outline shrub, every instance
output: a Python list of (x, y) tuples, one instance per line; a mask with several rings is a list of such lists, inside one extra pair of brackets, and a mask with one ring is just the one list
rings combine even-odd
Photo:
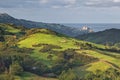
[(18, 63), (14, 63), (12, 64), (11, 64), (10, 68), (9, 72), (10, 70), (10, 74), (16, 75), (20, 75), (23, 71), (23, 69)]
[(78, 79), (77, 75), (73, 72), (74, 71), (70, 69), (67, 71), (63, 71), (59, 77), (59, 80), (78, 80)]

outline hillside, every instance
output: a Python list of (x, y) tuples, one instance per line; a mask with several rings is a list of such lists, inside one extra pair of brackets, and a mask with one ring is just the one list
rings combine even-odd
[(120, 41), (120, 34), (119, 36), (120, 32), (120, 29), (108, 29), (108, 30), (97, 32), (88, 34), (82, 35), (77, 36), (76, 38), (83, 40), (88, 41), (95, 43), (102, 44), (112, 44), (110, 45), (117, 43), (119, 43)]
[(84, 30), (86, 31), (80, 29), (69, 27), (59, 24), (49, 23), (37, 22), (21, 19), (17, 19), (5, 13), (1, 13), (0, 16), (0, 23), (12, 23), (18, 26), (24, 26), (28, 28), (44, 28), (52, 30), (60, 33), (63, 34), (73, 37), (78, 35), (88, 33), (92, 33), (88, 30)]
[[(25, 34), (22, 34), (18, 32), (21, 31), (21, 29), (16, 30), (15, 26), (10, 26), (7, 24), (2, 25), (6, 25), (7, 27), (5, 31), (3, 26), (2, 29), (5, 32), (9, 32), (16, 33), (13, 35), (17, 35), (17, 33), (21, 35), (14, 39), (15, 38), (9, 38), (2, 42), (0, 42), (0, 69), (0, 79), (5, 80), (2, 75), (5, 75), (9, 73), (6, 78), (10, 76), (11, 76), (17, 79), (17, 80), (21, 79), (22, 80), (27, 80), (31, 79), (36, 80), (42, 79), (43, 80), (54, 80), (53, 78), (61, 80), (80, 80), (78, 79), (87, 80), (93, 80), (97, 78), (98, 80), (102, 78), (103, 78), (103, 80), (109, 79), (108, 80), (115, 78), (115, 80), (120, 79), (119, 74), (120, 76), (120, 65), (119, 60), (120, 62), (120, 56), (119, 52), (115, 48), (114, 52), (110, 50), (105, 46), (79, 40), (70, 37), (66, 37), (66, 36), (50, 30), (49, 29), (39, 28), (23, 29), (21, 32)], [(5, 37), (7, 35), (5, 34), (1, 36)], [(12, 27), (12, 32), (11, 30)], [(96, 77), (99, 76), (101, 77)], [(10, 79), (13, 80), (15, 79)]]

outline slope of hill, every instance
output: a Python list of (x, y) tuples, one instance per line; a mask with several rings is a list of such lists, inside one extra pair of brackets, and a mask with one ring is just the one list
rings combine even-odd
[[(22, 80), (27, 80), (31, 79), (36, 80), (43, 79), (47, 80), (51, 80), (53, 79), (49, 77), (53, 77), (60, 80), (66, 80), (68, 77), (68, 80), (79, 80), (79, 79), (83, 80), (87, 80), (102, 79), (107, 80), (105, 79), (111, 80), (109, 79), (118, 78), (114, 80), (120, 79), (120, 77), (118, 77), (120, 73), (120, 62), (119, 64), (120, 58), (120, 54), (117, 52), (112, 52), (108, 50), (105, 46), (92, 43), (74, 39), (74, 38), (67, 37), (56, 32), (52, 31), (48, 29), (38, 28), (32, 28), (30, 29), (26, 29), (22, 31), (26, 34), (22, 34), (22, 36), (18, 36), (18, 38), (14, 40), (15, 39), (8, 39), (3, 42), (0, 42), (0, 69), (0, 79), (2, 79), (1, 75), (9, 73), (10, 74), (15, 75), (15, 78)], [(14, 29), (15, 31), (15, 35), (21, 31), (21, 29), (16, 30), (15, 26), (7, 26), (7, 31), (12, 32), (14, 33)], [(2, 26), (7, 25), (6, 23)], [(98, 71), (100, 72), (98, 74), (97, 70)], [(102, 77), (97, 77), (97, 76), (101, 76)], [(12, 27), (12, 31), (11, 31), (11, 27)], [(20, 69), (23, 68), (23, 70)], [(17, 73), (14, 72), (17, 71)], [(2, 35), (5, 36), (7, 35)], [(10, 44), (15, 44), (13, 45)], [(41, 77), (38, 76), (43, 76)]]
[[(59, 51), (64, 51), (70, 49), (72, 50), (73, 49), (78, 53), (76, 54), (81, 54), (79, 55), (78, 56), (78, 57), (83, 59), (83, 62), (84, 60), (85, 59), (81, 57), (84, 57), (85, 55), (88, 59), (87, 63), (86, 60), (84, 63), (87, 65), (84, 65), (84, 71), (80, 66), (79, 70), (77, 67), (79, 66), (76, 66), (75, 68), (72, 68), (76, 71), (76, 68), (77, 70), (81, 74), (77, 75), (80, 76), (85, 72), (93, 71), (94, 73), (96, 70), (100, 70), (104, 71), (112, 67), (113, 69), (115, 64), (116, 66), (120, 67), (119, 60), (112, 56), (110, 55), (109, 57), (109, 54), (120, 56), (118, 53), (109, 53), (111, 52), (107, 51), (108, 53), (108, 55), (105, 51), (101, 52), (96, 49), (96, 47), (104, 49), (106, 48), (103, 46), (90, 43), (82, 41), (76, 40), (75, 39), (63, 36), (60, 36), (55, 34), (51, 34), (41, 33), (38, 32), (28, 36), (22, 40), (18, 43), (19, 45), (19, 47), (23, 47), (30, 48), (34, 49), (33, 54), (31, 54), (31, 56), (36, 58), (36, 59), (40, 60), (50, 67), (53, 65), (54, 65), (54, 61), (55, 61), (60, 58), (59, 57), (58, 55), (62, 52)], [(49, 60), (48, 56), (50, 55), (48, 54), (52, 54), (52, 58), (51, 59)], [(59, 48), (54, 48), (54, 47), (50, 49), (46, 49), (49, 48), (51, 46), (55, 46)], [(79, 63), (79, 58), (77, 64), (78, 65), (82, 64), (81, 60)], [(93, 61), (90, 61), (89, 58), (93, 58)], [(94, 60), (95, 57), (96, 59), (97, 57), (98, 61)], [(99, 67), (97, 67), (95, 66), (99, 65)], [(83, 72), (79, 71), (81, 70), (83, 70)], [(73, 51), (69, 52), (69, 55), (71, 52)], [(91, 44), (91, 48), (90, 46)], [(52, 61), (51, 60), (52, 59)]]
[(60, 33), (63, 34), (73, 37), (81, 34), (90, 33), (89, 29), (88, 31), (86, 30), (85, 32), (83, 29), (83, 31), (76, 28), (68, 27), (63, 25), (57, 24), (47, 23), (37, 22), (21, 19), (17, 19), (13, 17), (12, 17), (9, 15), (5, 13), (2, 14), (1, 12), (0, 17), (0, 23), (12, 23), (18, 26), (24, 26), (28, 28), (46, 28)]
[(108, 30), (97, 32), (88, 34), (82, 35), (77, 36), (76, 38), (83, 40), (92, 42), (102, 44), (108, 44), (106, 43), (110, 44), (108, 43), (112, 44), (119, 43), (120, 41), (120, 34), (119, 36), (120, 32), (120, 29), (108, 29)]

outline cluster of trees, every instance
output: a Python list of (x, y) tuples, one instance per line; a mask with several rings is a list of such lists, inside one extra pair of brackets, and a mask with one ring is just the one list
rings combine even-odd
[[(110, 68), (104, 72), (99, 70), (98, 70), (94, 73), (91, 72), (86, 75), (84, 79), (85, 80), (120, 80), (120, 72), (118, 70), (111, 68)], [(81, 80), (82, 80), (82, 79), (81, 78)]]
[(34, 47), (39, 47), (43, 46), (47, 47), (51, 49), (61, 49), (61, 47), (56, 45), (48, 44), (38, 44), (36, 45), (31, 45)]
[(91, 44), (86, 42), (82, 43), (78, 42), (75, 42), (75, 45), (79, 46), (81, 50), (82, 49), (93, 49), (97, 47)]
[(22, 65), (24, 70), (28, 72), (34, 73), (39, 75), (43, 75), (44, 73), (49, 72), (49, 70), (48, 66), (43, 63), (40, 61), (36, 60), (32, 58), (25, 58), (23, 64)]
[(119, 47), (106, 45), (104, 50), (104, 48), (95, 48), (103, 51), (115, 52), (120, 53), (120, 48)]
[(77, 67), (78, 66), (82, 66), (91, 62), (93, 62), (99, 60), (93, 57), (87, 56), (88, 55), (77, 54), (74, 49), (69, 49), (67, 50), (66, 50), (62, 52), (58, 55), (58, 59), (56, 61), (54, 66), (53, 64), (52, 70), (54, 73), (58, 75), (62, 73), (62, 71), (67, 70), (70, 68)]
[(93, 73), (94, 72), (88, 72), (84, 77), (82, 76), (83, 77), (77, 76), (80, 74), (76, 74), (72, 69), (68, 69), (67, 71), (63, 71), (59, 76), (59, 80), (120, 80), (120, 72), (118, 70), (111, 68), (107, 69), (107, 70), (103, 72), (104, 71), (97, 70), (97, 71)]
[(0, 42), (1, 42), (5, 41), (4, 36), (3, 36), (5, 32), (4, 31), (1, 27), (0, 30)]
[(41, 33), (50, 34), (56, 34), (56, 33), (47, 29), (39, 28), (33, 28), (29, 30), (28, 30), (26, 34), (26, 36), (37, 33)]
[(13, 75), (7, 74), (2, 75), (4, 74), (0, 75), (0, 80), (15, 80), (15, 77)]
[[(21, 75), (23, 71), (24, 72), (25, 71), (34, 73), (40, 75), (44, 74), (45, 72), (49, 71), (49, 68), (44, 64), (40, 61), (36, 60), (34, 60), (36, 59), (29, 56), (31, 55), (28, 55), (32, 52), (29, 52), (33, 50), (29, 49), (24, 49), (20, 48), (22, 49), (15, 47), (8, 47), (6, 48), (0, 49), (0, 80), (14, 80), (14, 75)], [(7, 78), (9, 77), (13, 77), (11, 79)]]
[(120, 44), (120, 43), (116, 43), (113, 47), (113, 44), (110, 45), (110, 43), (107, 43), (105, 46), (105, 50), (104, 48), (100, 48), (96, 46), (89, 43), (83, 43), (75, 42), (75, 45), (79, 46), (81, 50), (82, 49), (86, 49), (84, 50), (89, 49), (87, 50), (92, 49), (97, 49), (105, 51), (114, 52), (115, 52), (119, 53), (120, 51), (120, 46), (119, 48)]
[(72, 69), (68, 69), (67, 71), (63, 71), (58, 78), (60, 79), (58, 80), (79, 80), (79, 79), (77, 75)]
[(61, 47), (54, 45), (44, 45), (42, 49), (41, 48), (40, 52), (49, 52), (53, 50), (51, 49), (61, 49)]
[(20, 60), (20, 56), (18, 60), (18, 57), (14, 55), (14, 58), (12, 55), (10, 58), (10, 55), (8, 56), (0, 54), (0, 80), (14, 80), (14, 75), (21, 75), (23, 71), (23, 67), (19, 64), (21, 63), (16, 61)]
[(120, 44), (118, 43), (117, 42), (114, 46), (109, 44), (108, 42), (105, 46), (105, 49), (103, 48), (98, 47), (89, 43), (83, 43), (75, 42), (75, 45), (79, 46), (81, 50), (82, 49), (86, 49), (84, 50), (89, 49), (87, 50), (92, 49), (98, 49), (104, 51), (115, 52), (119, 53), (120, 51), (120, 46), (119, 48)]

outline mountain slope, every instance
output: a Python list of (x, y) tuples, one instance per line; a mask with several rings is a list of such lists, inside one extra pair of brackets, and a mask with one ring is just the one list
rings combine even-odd
[[(92, 49), (86, 46), (88, 46), (89, 44), (88, 42), (88, 45), (87, 44), (87, 42), (77, 40), (70, 38), (68, 38), (64, 36), (60, 36), (55, 34), (51, 34), (41, 33), (38, 32), (28, 36), (22, 40), (18, 43), (19, 45), (19, 47), (23, 47), (30, 48), (34, 49), (33, 54), (30, 56), (34, 57), (39, 60), (43, 60), (43, 62), (49, 66), (53, 65), (53, 62), (49, 61), (47, 58), (48, 55), (51, 54), (53, 55), (53, 59), (51, 60), (55, 61), (57, 58), (58, 60), (58, 58), (57, 54), (52, 53), (54, 52), (51, 53), (52, 50), (57, 51), (55, 52), (59, 53), (59, 51), (63, 51), (69, 49), (75, 49), (78, 53), (79, 54), (80, 54), (93, 57), (100, 59), (102, 61), (104, 61), (104, 63), (106, 66), (105, 70), (106, 69), (109, 68), (113, 64), (109, 65), (108, 64), (107, 62), (110, 62), (120, 67), (120, 64), (116, 62), (120, 61), (118, 60), (120, 59), (117, 59), (111, 56), (108, 56), (107, 53), (103, 54), (102, 54), (104, 51), (102, 53), (98, 51), (94, 50), (95, 49), (94, 46), (101, 48), (105, 49), (104, 48), (104, 45), (103, 47), (97, 46), (94, 44), (90, 43), (93, 47), (93, 49)], [(45, 52), (41, 50), (44, 49), (41, 47), (46, 45), (44, 44), (58, 46), (58, 48), (53, 48), (46, 51)], [(98, 64), (100, 64), (102, 63), (98, 61), (95, 65), (97, 64), (97, 65), (101, 66)], [(100, 68), (98, 67), (99, 68), (95, 67), (93, 71), (94, 71), (96, 70)], [(94, 68), (89, 68), (87, 69), (88, 71), (93, 69)], [(81, 45), (86, 45), (85, 47), (86, 47), (88, 48), (84, 48), (84, 46)], [(118, 54), (116, 53), (112, 54), (114, 55)], [(102, 70), (102, 64), (100, 69)], [(80, 47), (82, 48), (84, 49), (80, 49)], [(120, 56), (119, 53), (118, 56)], [(76, 44), (77, 42), (77, 46)], [(108, 53), (110, 53), (109, 51)], [(90, 64), (92, 64), (91, 62)], [(94, 63), (93, 64), (94, 66)]]
[[(89, 58), (93, 58), (93, 61), (95, 57), (96, 58), (100, 60), (96, 61), (97, 60), (90, 62), (89, 63), (90, 59), (88, 62), (88, 63), (83, 66), (79, 66), (73, 67), (73, 70), (77, 73), (79, 73), (78, 76), (82, 76), (86, 74), (86, 72), (92, 72), (90, 71), (94, 72), (98, 70), (104, 71), (110, 68), (115, 68), (115, 70), (117, 65), (119, 68), (120, 66), (119, 61), (120, 60), (112, 56), (120, 56), (120, 54), (116, 53), (114, 53), (107, 51), (107, 52), (99, 50), (100, 49), (96, 49), (96, 47), (99, 48), (105, 49), (105, 47), (103, 46), (90, 43), (82, 41), (81, 41), (71, 38), (63, 36), (61, 36), (54, 34), (49, 34), (38, 32), (33, 34), (32, 34), (28, 36), (22, 40), (18, 43), (21, 48), (23, 47), (30, 48), (34, 49), (33, 54), (31, 54), (31, 56), (36, 58), (36, 59), (40, 60), (46, 64), (47, 65), (51, 67), (53, 64), (54, 66), (54, 61), (58, 60), (59, 58), (60, 53), (62, 53), (59, 51), (64, 51), (68, 49), (73, 49), (78, 53), (76, 54), (80, 54), (82, 57), (79, 56), (79, 58), (81, 58), (85, 56)], [(59, 47), (58, 48), (54, 48), (54, 47), (50, 49), (47, 50), (44, 48), (42, 47), (45, 47), (46, 44), (50, 46), (50, 45), (55, 46)], [(47, 58), (48, 55), (49, 57), (49, 54), (52, 54), (52, 61)], [(77, 65), (78, 64), (80, 63), (78, 59)], [(98, 65), (99, 65), (99, 67), (94, 67)], [(87, 46), (91, 45), (91, 47), (89, 47)], [(84, 61), (84, 57), (82, 60)], [(85, 58), (86, 60), (88, 59), (86, 58)], [(45, 49), (45, 51), (43, 50), (44, 49)], [(77, 42), (77, 46), (76, 44)], [(93, 45), (93, 49), (92, 47)], [(85, 61), (84, 63), (86, 63)], [(115, 64), (116, 66), (114, 66)], [(52, 52), (53, 51), (55, 52)]]
[(120, 41), (120, 34), (119, 36), (120, 32), (120, 29), (108, 29), (108, 30), (97, 32), (88, 34), (82, 35), (77, 36), (76, 38), (83, 40), (92, 42), (102, 44), (111, 43), (109, 44), (119, 43)]
[[(52, 31), (48, 29), (40, 28), (36, 28), (26, 29), (24, 28), (22, 36), (19, 36), (15, 39), (8, 38), (8, 39), (3, 42), (0, 42), (0, 64), (2, 64), (0, 68), (0, 72), (2, 68), (3, 67), (8, 68), (8, 71), (10, 66), (10, 69), (12, 64), (18, 62), (19, 64), (23, 69), (23, 73), (20, 74), (22, 75), (15, 75), (15, 78), (16, 76), (18, 80), (27, 80), (31, 79), (36, 80), (42, 79), (55, 80), (52, 78), (48, 78), (51, 77), (58, 78), (65, 72), (69, 71), (71, 69), (74, 71), (69, 73), (71, 74), (75, 74), (79, 79), (84, 80), (89, 73), (96, 73), (93, 75), (98, 75), (100, 74), (95, 72), (100, 71), (102, 72), (100, 73), (108, 74), (105, 72), (108, 72), (112, 70), (114, 71), (117, 70), (112, 76), (116, 76), (116, 72), (118, 74), (120, 71), (120, 62), (119, 64), (120, 59), (120, 55), (119, 53), (114, 51), (114, 52), (109, 51), (104, 45), (100, 45), (75, 39), (70, 37), (65, 37), (67, 36), (58, 33), (54, 31)], [(6, 24), (3, 24), (1, 28), (2, 28), (4, 32), (11, 32), (14, 33), (14, 37), (22, 29), (18, 29), (14, 26)], [(5, 74), (3, 69), (3, 73), (0, 73), (0, 77), (1, 79), (1, 75)], [(10, 34), (4, 35), (3, 36), (3, 37), (8, 35), (13, 36)], [(11, 27), (12, 27), (12, 30), (14, 30), (17, 32), (11, 31)], [(92, 80), (94, 78), (91, 74)], [(63, 77), (67, 75), (66, 73)], [(43, 76), (44, 77), (39, 77), (39, 76)], [(17, 68), (13, 68), (13, 70), (15, 69)], [(3, 28), (8, 27), (5, 29)], [(1, 63), (5, 62), (4, 63), (4, 64)], [(36, 74), (38, 75), (33, 75)], [(108, 76), (110, 75), (109, 73)]]
[(1, 12), (0, 17), (0, 23), (12, 23), (18, 26), (24, 26), (28, 28), (39, 28), (37, 27), (42, 28), (46, 28), (60, 33), (63, 34), (73, 37), (81, 34), (90, 33), (88, 29), (88, 31), (84, 31), (83, 29), (83, 31), (76, 28), (73, 28), (58, 24), (47, 23), (37, 22), (27, 20), (21, 19), (17, 19), (13, 17), (12, 17), (9, 15), (5, 13), (2, 14)]

